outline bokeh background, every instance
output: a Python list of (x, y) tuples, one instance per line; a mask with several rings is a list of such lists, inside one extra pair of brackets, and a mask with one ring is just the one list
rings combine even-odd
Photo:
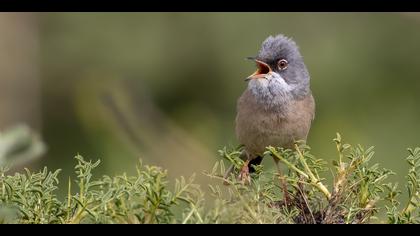
[[(168, 170), (170, 178), (197, 173), (197, 181), (204, 184), (207, 180), (201, 172), (210, 169), (219, 156), (217, 150), (225, 146), (234, 146), (238, 144), (234, 134), (235, 102), (247, 85), (242, 79), (254, 71), (255, 65), (243, 58), (256, 54), (261, 43), (267, 36), (282, 33), (293, 38), (298, 43), (311, 76), (311, 85), (316, 101), (316, 116), (308, 140), (314, 154), (327, 160), (335, 158), (336, 150), (332, 140), (339, 131), (348, 143), (375, 146), (376, 154), (373, 161), (397, 172), (396, 180), (402, 181), (407, 168), (404, 160), (407, 155), (406, 148), (420, 146), (420, 14), (412, 13), (0, 13), (0, 129), (4, 130), (17, 124), (24, 123), (39, 132), (47, 146), (47, 152), (39, 158), (27, 164), (34, 169), (47, 165), (51, 169), (62, 168), (64, 176), (71, 175), (75, 161), (73, 157), (78, 153), (89, 159), (102, 159), (99, 174), (133, 173), (139, 157), (146, 164), (159, 165)], [(268, 169), (273, 167), (272, 160), (264, 160)]]

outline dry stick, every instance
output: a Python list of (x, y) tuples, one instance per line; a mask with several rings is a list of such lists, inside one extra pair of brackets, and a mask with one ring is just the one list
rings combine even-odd
[(279, 176), (280, 183), (283, 191), (284, 197), (284, 202), (287, 207), (289, 204), (289, 200), (290, 198), (287, 190), (287, 186), (285, 178), (284, 178), (281, 170), (276, 159), (275, 160), (274, 158), (275, 162)]
[(300, 185), (298, 183), (298, 190), (300, 193), (303, 199), (304, 200), (308, 210), (312, 218), (314, 224), (316, 224), (316, 221), (312, 211), (309, 204), (308, 203), (308, 202), (302, 190)]

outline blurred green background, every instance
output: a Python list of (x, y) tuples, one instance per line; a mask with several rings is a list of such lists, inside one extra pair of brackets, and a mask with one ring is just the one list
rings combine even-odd
[[(314, 154), (327, 160), (335, 158), (335, 147), (332, 140), (339, 131), (347, 142), (367, 146), (375, 145), (376, 154), (373, 160), (397, 172), (397, 180), (402, 181), (407, 167), (404, 160), (407, 155), (406, 147), (419, 146), (420, 114), (420, 14), (410, 13), (0, 13), (0, 129), (26, 122), (41, 134), (47, 145), (47, 153), (30, 164), (33, 169), (46, 165), (53, 169), (62, 168), (65, 176), (71, 174), (74, 163), (73, 155), (79, 153), (88, 159), (102, 159), (100, 173), (112, 174), (125, 172), (133, 173), (135, 164), (140, 157), (145, 164), (156, 164), (168, 169), (170, 178), (196, 173), (199, 182), (204, 183), (209, 180), (199, 173), (210, 168), (218, 158), (217, 150), (223, 147), (238, 144), (234, 134), (234, 121), (236, 113), (236, 101), (247, 85), (242, 79), (252, 73), (255, 66), (243, 58), (256, 54), (262, 41), (268, 36), (282, 33), (293, 38), (298, 43), (311, 76), (311, 86), (316, 102), (316, 116), (308, 140)], [(268, 168), (272, 168), (272, 160), (264, 160)]]

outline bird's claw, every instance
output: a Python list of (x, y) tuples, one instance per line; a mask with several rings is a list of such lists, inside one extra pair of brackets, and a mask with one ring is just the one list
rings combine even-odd
[(249, 168), (247, 164), (243, 166), (238, 177), (240, 181), (244, 184), (249, 184), (251, 181), (249, 170)]

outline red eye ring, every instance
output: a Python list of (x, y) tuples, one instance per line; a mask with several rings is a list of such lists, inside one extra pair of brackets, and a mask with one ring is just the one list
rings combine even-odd
[(278, 61), (277, 65), (280, 70), (285, 70), (288, 66), (288, 61), (284, 59), (282, 59)]

